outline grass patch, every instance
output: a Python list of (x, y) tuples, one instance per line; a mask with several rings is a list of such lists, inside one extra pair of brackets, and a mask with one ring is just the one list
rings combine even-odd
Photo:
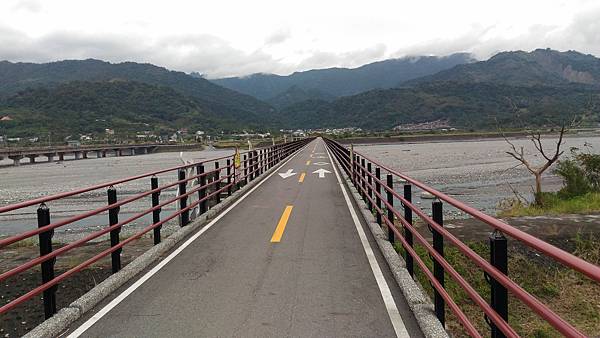
[(590, 192), (583, 195), (574, 197), (569, 199), (561, 199), (554, 193), (544, 193), (544, 203), (542, 206), (534, 205), (526, 205), (518, 201), (512, 201), (506, 202), (501, 205), (501, 210), (497, 216), (504, 217), (531, 216), (570, 214), (585, 214), (600, 211), (600, 193), (596, 192)]
[(6, 247), (8, 249), (23, 248), (38, 247), (39, 245), (39, 240), (37, 236), (33, 237), (27, 238), (17, 242), (11, 244)]
[[(600, 295), (600, 285), (581, 274), (533, 255), (523, 248), (511, 247), (509, 251), (509, 277), (570, 323), (587, 335), (593, 335), (600, 332)], [(561, 335), (520, 301), (509, 293), (509, 323), (522, 337), (561, 337)], [(484, 299), (489, 300), (489, 284), (484, 280), (483, 272), (459, 252), (455, 247), (447, 245), (445, 249), (445, 258), (469, 283)], [(446, 274), (446, 289), (461, 309), (475, 325), (479, 332), (485, 336), (489, 333), (489, 327), (483, 317), (483, 313), (460, 286)], [(600, 249), (598, 245), (600, 238), (591, 236), (584, 238), (577, 236), (573, 253), (594, 264), (600, 263)], [(447, 329), (454, 336), (465, 336), (466, 334), (461, 325), (448, 307), (446, 307)], [(415, 262), (415, 276), (429, 296), (433, 299), (433, 289), (425, 276)], [(487, 260), (489, 253), (487, 242), (470, 242), (465, 243), (479, 255)], [(433, 262), (424, 248), (418, 245), (414, 249), (431, 270)], [(394, 249), (404, 256), (404, 249), (397, 242)]]

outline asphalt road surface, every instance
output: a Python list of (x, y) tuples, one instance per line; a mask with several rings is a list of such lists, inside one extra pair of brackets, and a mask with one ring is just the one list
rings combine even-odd
[(308, 145), (219, 220), (131, 293), (114, 296), (123, 299), (118, 303), (106, 301), (73, 326), (69, 335), (85, 337), (396, 337), (422, 337), (415, 321), (365, 225), (353, 218), (323, 140), (317, 139)]

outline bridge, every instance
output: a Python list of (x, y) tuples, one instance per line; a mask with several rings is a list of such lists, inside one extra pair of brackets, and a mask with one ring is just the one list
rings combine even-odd
[[(446, 337), (447, 317), (452, 314), (465, 336), (519, 337), (509, 318), (509, 301), (519, 302), (567, 338), (586, 336), (511, 278), (507, 269), (508, 237), (600, 284), (600, 268), (465, 204), (333, 140), (309, 138), (144, 174), (0, 207), (0, 216), (35, 209), (38, 217), (38, 227), (0, 240), (0, 250), (5, 251), (21, 242), (38, 237), (40, 255), (0, 273), (1, 284), (39, 266), (42, 283), (0, 306), (2, 317), (27, 302), (37, 302), (47, 320), (27, 334), (32, 337), (66, 336), (71, 337), (231, 336), (274, 337), (302, 336), (403, 337)], [(443, 207), (453, 206), (490, 226), (489, 257), (481, 257), (444, 227)], [(57, 287), (70, 288), (69, 279), (105, 258), (110, 260), (112, 275), (78, 299), (61, 300)], [(451, 244), (481, 270), (489, 285), (487, 294), (481, 294), (444, 258), (444, 247)], [(104, 192), (109, 203), (59, 220), (51, 220), (53, 201)], [(106, 215), (106, 224), (76, 240), (56, 246), (52, 235), (63, 227), (96, 215)], [(447, 291), (447, 277), (455, 281), (489, 324), (484, 330)], [(58, 272), (54, 263), (82, 246), (98, 247), (90, 257)], [(123, 252), (150, 234), (154, 246), (126, 265), (122, 260)], [(431, 216), (411, 201), (415, 188), (435, 195)], [(146, 199), (148, 206), (123, 220), (120, 209)], [(124, 185), (135, 182), (148, 187), (121, 197)], [(419, 272), (431, 284), (431, 298), (423, 289), (416, 276)], [(122, 238), (119, 231), (143, 219), (132, 235)], [(419, 222), (427, 224), (431, 236), (425, 236), (414, 226)], [(174, 222), (180, 230), (165, 236), (163, 227)], [(430, 267), (416, 249), (423, 249), (433, 260)]]
[(6, 158), (13, 160), (13, 164), (18, 167), (21, 163), (21, 159), (29, 158), (29, 163), (36, 163), (37, 157), (45, 157), (48, 162), (52, 162), (56, 158), (60, 161), (64, 161), (67, 155), (77, 160), (82, 159), (87, 159), (90, 154), (98, 158), (104, 158), (108, 155), (118, 156), (142, 154), (147, 154), (164, 145), (154, 144), (144, 144), (140, 145), (100, 145), (73, 147), (66, 146), (54, 147), (46, 147), (14, 148), (15, 149), (6, 148), (0, 149), (0, 161)]

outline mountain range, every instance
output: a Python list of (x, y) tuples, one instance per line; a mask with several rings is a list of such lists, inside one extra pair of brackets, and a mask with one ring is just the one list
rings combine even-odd
[(151, 85), (171, 88), (181, 94), (191, 98), (205, 111), (218, 115), (221, 119), (229, 121), (239, 121), (245, 124), (262, 124), (265, 119), (270, 120), (275, 110), (269, 105), (252, 97), (214, 84), (204, 79), (190, 76), (182, 72), (171, 71), (154, 65), (129, 62), (114, 64), (98, 60), (89, 59), (87, 60), (71, 60), (41, 64), (0, 62), (0, 97), (8, 97), (28, 88), (53, 87), (74, 81), (87, 82), (108, 82), (117, 80), (143, 83)]
[(291, 89), (296, 91), (300, 89), (315, 94), (314, 100), (320, 95), (334, 97), (348, 96), (375, 89), (393, 88), (408, 80), (436, 73), (443, 70), (449, 69), (457, 65), (470, 63), (476, 60), (468, 53), (458, 53), (442, 57), (430, 56), (417, 56), (386, 60), (372, 63), (356, 68), (335, 68), (321, 69), (298, 72), (285, 76), (270, 74), (253, 74), (248, 76), (218, 79), (212, 81), (217, 84), (257, 98), (269, 102), (283, 95)]
[(584, 116), (587, 124), (597, 125), (600, 114), (600, 58), (572, 51), (562, 52), (546, 49), (530, 51), (502, 52), (485, 61), (475, 61), (469, 54), (455, 54), (445, 57), (410, 57), (377, 62), (353, 69), (335, 68), (299, 72), (286, 76), (263, 74), (209, 81), (199, 76), (172, 71), (154, 65), (129, 62), (115, 64), (97, 60), (70, 60), (44, 64), (0, 62), (0, 116), (9, 115), (13, 120), (0, 122), (0, 133), (25, 136), (52, 130), (68, 132), (99, 132), (108, 126), (127, 133), (151, 129), (169, 131), (185, 127), (214, 131), (250, 128), (269, 130), (285, 128), (360, 127), (370, 129), (388, 130), (399, 125), (441, 120), (453, 127), (469, 129), (494, 129), (500, 124), (518, 127), (547, 124), (576, 115)]
[(443, 120), (453, 127), (471, 129), (492, 129), (501, 126), (519, 128), (531, 126), (552, 126), (575, 117), (583, 117), (583, 123), (596, 127), (600, 121), (600, 59), (573, 51), (561, 52), (548, 49), (538, 49), (528, 53), (521, 51), (499, 53), (488, 60), (461, 64), (434, 74), (402, 82), (396, 88), (371, 90), (355, 95), (338, 98), (332, 101), (313, 99), (297, 102), (280, 109), (281, 119), (294, 127), (308, 128), (354, 126), (370, 129), (386, 130), (402, 125)]

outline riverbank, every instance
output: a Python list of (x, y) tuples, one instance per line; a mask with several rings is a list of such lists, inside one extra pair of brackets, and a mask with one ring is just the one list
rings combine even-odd
[[(400, 135), (380, 136), (349, 137), (345, 138), (337, 138), (336, 141), (345, 144), (359, 144), (363, 145), (376, 144), (382, 145), (384, 144), (407, 143), (441, 142), (446, 141), (459, 142), (489, 140), (502, 140), (506, 137), (512, 139), (517, 138), (530, 138), (529, 134), (525, 131), (508, 131), (503, 133), (497, 132), (459, 132), (437, 133), (425, 133)], [(598, 137), (600, 134), (594, 130), (584, 130), (565, 134), (565, 137)], [(542, 132), (542, 136), (552, 137), (558, 135), (558, 132)]]

